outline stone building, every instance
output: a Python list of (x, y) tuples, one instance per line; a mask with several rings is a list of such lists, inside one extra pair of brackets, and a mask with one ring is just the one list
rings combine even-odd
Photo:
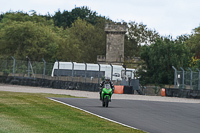
[(119, 64), (119, 65), (123, 64), (124, 60), (124, 36), (126, 32), (126, 24), (116, 23), (107, 23), (105, 24), (106, 40), (106, 58), (102, 58), (103, 56), (102, 55), (97, 57), (97, 61), (103, 63), (103, 60), (101, 59), (105, 59), (104, 62), (105, 63), (109, 64), (110, 63), (115, 64)]

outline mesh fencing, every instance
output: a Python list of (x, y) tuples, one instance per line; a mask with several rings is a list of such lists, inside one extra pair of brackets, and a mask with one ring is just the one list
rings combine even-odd
[(174, 86), (176, 87), (174, 88), (185, 89), (196, 90), (200, 90), (200, 72), (198, 72), (190, 70), (184, 70), (180, 71), (175, 71), (175, 77), (174, 75), (175, 81), (174, 79), (175, 83)]
[(10, 60), (6, 60), (0, 59), (0, 75), (3, 76), (9, 76), (27, 78), (40, 79), (44, 79), (60, 81), (70, 81), (74, 82), (93, 83), (97, 83), (101, 82), (102, 78), (104, 77), (104, 73), (99, 73), (98, 75), (98, 72), (95, 73), (88, 70), (89, 71), (82, 70), (84, 71), (79, 72), (76, 70), (69, 70), (69, 73), (66, 75), (62, 75), (62, 70), (54, 70), (54, 72), (51, 71), (53, 71), (54, 63), (40, 62), (35, 61), (31, 61), (27, 60), (28, 61), (18, 60)]
[[(13, 84), (17, 85), (34, 86), (38, 86), (51, 88), (66, 89), (73, 89), (89, 91), (99, 91), (99, 85), (104, 79), (106, 74), (105, 73), (107, 72), (112, 75), (113, 74), (111, 69), (109, 69), (113, 67), (111, 67), (105, 70), (101, 69), (101, 65), (91, 68), (88, 64), (88, 70), (84, 65), (84, 68), (73, 68), (73, 69), (68, 67), (64, 68), (62, 68), (58, 66), (63, 64), (61, 64), (48, 62), (42, 61), (41, 62), (28, 60), (15, 60), (13, 56), (13, 61), (12, 59), (10, 60), (0, 59), (0, 82), (3, 83)], [(120, 79), (115, 80), (113, 79), (114, 86), (115, 85), (121, 85), (121, 82), (122, 83)], [(127, 84), (125, 85), (128, 85), (129, 81), (127, 80)], [(97, 69), (98, 66), (98, 71)], [(118, 77), (121, 78), (123, 77)]]

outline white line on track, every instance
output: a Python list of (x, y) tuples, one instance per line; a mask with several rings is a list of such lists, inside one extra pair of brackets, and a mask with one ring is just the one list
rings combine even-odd
[(49, 99), (56, 102), (61, 103), (68, 106), (72, 107), (85, 112), (93, 115), (106, 120), (119, 124), (124, 126), (127, 127), (139, 130), (139, 129), (136, 128), (122, 123), (115, 121), (110, 119), (96, 114), (88, 111), (75, 106), (62, 102), (51, 98), (47, 98)]

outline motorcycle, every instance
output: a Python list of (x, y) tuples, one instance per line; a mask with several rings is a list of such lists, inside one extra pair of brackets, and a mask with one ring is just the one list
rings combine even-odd
[(108, 107), (109, 103), (110, 101), (111, 103), (111, 97), (113, 93), (112, 91), (113, 91), (110, 85), (111, 84), (105, 84), (103, 89), (102, 90), (101, 96), (102, 100), (102, 106), (104, 107)]

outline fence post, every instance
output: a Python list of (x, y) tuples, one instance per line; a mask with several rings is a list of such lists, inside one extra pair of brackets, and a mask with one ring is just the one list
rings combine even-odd
[(56, 61), (58, 64), (57, 77), (58, 82), (59, 80), (59, 61), (57, 59)]
[(84, 61), (85, 67), (85, 82), (86, 84), (87, 72), (87, 65)]
[(181, 67), (179, 68), (183, 71), (182, 76), (183, 76), (182, 81), (182, 87), (184, 90), (184, 72), (185, 72), (183, 68)]
[(45, 74), (46, 62), (43, 57), (42, 59), (44, 63), (43, 74), (43, 79), (45, 79)]
[(13, 76), (15, 79), (15, 58), (12, 56), (11, 56), (13, 60)]
[(177, 69), (173, 66), (171, 67), (175, 70), (174, 75), (174, 88), (177, 88), (176, 84), (177, 82)]
[(30, 77), (30, 59), (27, 55), (26, 57), (28, 61), (28, 77)]
[(200, 71), (197, 67), (196, 70), (197, 70), (199, 75), (198, 76), (198, 90), (200, 90)]
[(100, 83), (100, 64), (98, 63), (99, 68), (98, 77), (98, 86)]
[(190, 80), (190, 89), (193, 89), (192, 85), (193, 75), (193, 70), (192, 72), (191, 68), (188, 67), (188, 68), (191, 72), (190, 77), (191, 75)]
[(27, 77), (30, 77), (30, 71), (29, 70), (31, 66), (31, 70), (34, 78), (35, 80), (35, 75), (33, 69), (30, 59), (28, 56), (25, 57), (29, 60), (28, 65), (28, 74), (29, 76)]
[(126, 65), (122, 65), (125, 69), (125, 77), (124, 77), (126, 80)]
[(111, 68), (111, 82), (112, 80), (113, 72), (113, 68), (112, 64), (110, 64)]
[(72, 66), (72, 81), (73, 83), (74, 71), (74, 64), (71, 60)]

